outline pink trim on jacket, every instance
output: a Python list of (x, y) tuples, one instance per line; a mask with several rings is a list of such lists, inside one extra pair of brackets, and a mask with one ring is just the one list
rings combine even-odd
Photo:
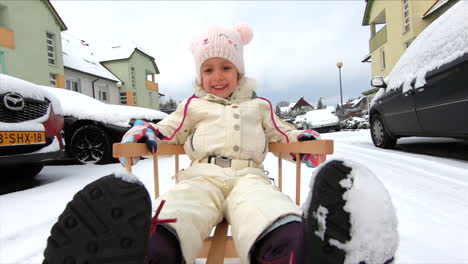
[(270, 109), (270, 113), (272, 121), (276, 130), (284, 136), (285, 136), (287, 144), (288, 142), (289, 144), (289, 139), (288, 135), (284, 133), (284, 132), (280, 130), (276, 123), (274, 118), (274, 114), (272, 104), (268, 99), (261, 97), (256, 97), (263, 100), (264, 100), (269, 103)]
[(195, 96), (193, 96), (189, 98), (184, 108), (184, 112), (182, 121), (178, 128), (175, 130), (171, 137), (167, 137), (167, 136), (162, 139), (164, 140), (172, 140), (176, 134), (182, 127), (186, 118), (188, 110), (188, 107), (190, 103), (193, 98), (199, 98)]

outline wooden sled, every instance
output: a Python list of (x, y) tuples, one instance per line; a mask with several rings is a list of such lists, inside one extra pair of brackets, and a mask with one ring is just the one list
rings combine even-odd
[[(228, 224), (225, 219), (217, 225), (213, 236), (206, 239), (202, 249), (197, 258), (207, 259), (206, 264), (223, 264), (225, 258), (238, 258), (232, 237), (227, 235), (228, 229)], [(333, 154), (334, 145), (332, 140), (317, 140), (313, 141), (309, 141), (289, 143), (273, 143), (269, 144), (269, 152), (277, 153), (278, 161), (278, 188), (282, 192), (282, 155), (288, 155), (295, 152), (298, 157), (299, 153), (312, 154), (318, 154), (320, 163), (325, 162), (325, 154)], [(126, 170), (131, 173), (131, 169), (130, 157), (151, 156), (151, 154), (144, 143), (115, 143), (113, 146), (113, 155), (115, 158), (122, 157), (126, 157)], [(179, 172), (179, 155), (186, 154), (182, 145), (159, 144), (157, 154), (153, 156), (154, 178), (154, 186), (155, 198), (159, 196), (159, 183), (158, 160), (158, 155), (175, 155), (175, 171)], [(296, 163), (296, 196), (295, 200), (296, 204), (300, 205), (301, 160), (297, 158)], [(176, 175), (176, 183), (178, 181)]]

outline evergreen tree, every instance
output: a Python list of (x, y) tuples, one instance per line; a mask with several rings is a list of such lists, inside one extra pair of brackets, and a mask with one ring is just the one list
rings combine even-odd
[(275, 109), (275, 113), (278, 117), (283, 118), (283, 116), (279, 105), (276, 105)]
[(317, 104), (317, 109), (324, 109), (324, 106), (322, 101), (322, 97), (320, 97)]

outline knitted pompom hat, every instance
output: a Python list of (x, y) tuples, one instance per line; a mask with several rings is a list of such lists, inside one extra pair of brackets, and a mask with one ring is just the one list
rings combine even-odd
[(243, 54), (243, 46), (247, 44), (252, 40), (253, 36), (252, 30), (250, 28), (247, 24), (240, 24), (231, 29), (219, 26), (213, 26), (208, 28), (201, 33), (193, 37), (189, 48), (194, 57), (197, 76), (200, 80), (200, 70), (201, 66), (208, 58), (219, 57), (227, 59), (235, 65), (240, 74), (244, 74), (245, 72)]

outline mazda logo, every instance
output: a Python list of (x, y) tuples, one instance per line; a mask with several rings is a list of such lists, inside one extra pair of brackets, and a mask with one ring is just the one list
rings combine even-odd
[(5, 107), (10, 110), (15, 111), (19, 111), (23, 109), (25, 105), (24, 99), (21, 95), (16, 93), (11, 92), (6, 94), (5, 95), (3, 98), (3, 102)]

